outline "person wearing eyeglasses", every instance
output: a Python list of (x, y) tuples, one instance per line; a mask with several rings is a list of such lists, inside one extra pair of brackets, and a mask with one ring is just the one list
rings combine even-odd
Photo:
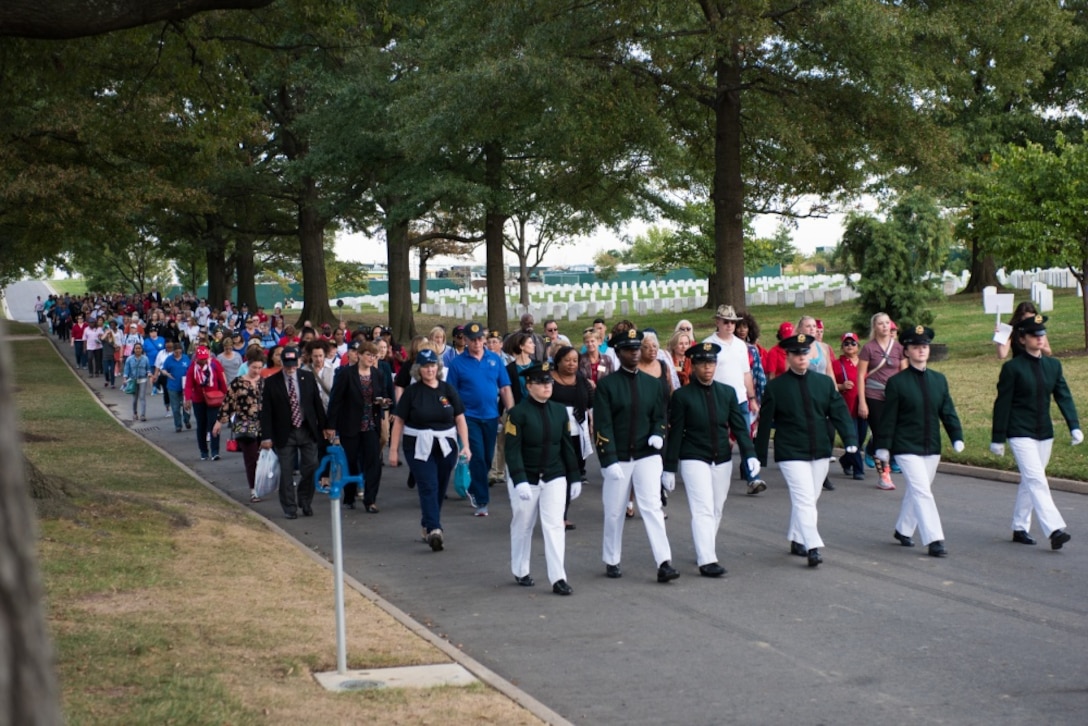
[(546, 341), (550, 344), (558, 343), (563, 346), (571, 346), (570, 339), (566, 336), (559, 332), (558, 322), (554, 318), (549, 318), (544, 322), (545, 336)]
[[(868, 431), (867, 421), (858, 416), (858, 398), (857, 381), (860, 346), (858, 336), (852, 332), (845, 332), (841, 339), (841, 354), (832, 367), (837, 389), (842, 397), (854, 422), (859, 442), (864, 441)], [(863, 454), (859, 451), (851, 454), (844, 454), (840, 461), (844, 475), (851, 476), (855, 480), (865, 480)]]

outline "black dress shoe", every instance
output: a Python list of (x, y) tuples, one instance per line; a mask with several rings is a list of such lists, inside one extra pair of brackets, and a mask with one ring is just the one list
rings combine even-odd
[(561, 579), (553, 584), (553, 593), (558, 595), (567, 596), (572, 594), (573, 590), (571, 586), (566, 581)]
[(284, 516), (285, 516), (286, 519), (292, 519), (290, 520), (297, 519), (299, 515), (295, 512), (286, 512)]
[(531, 576), (528, 574), (522, 577), (515, 577), (515, 580), (518, 585), (525, 587), (530, 587), (535, 585), (535, 582)]
[(670, 562), (666, 560), (660, 564), (657, 574), (657, 579), (659, 583), (665, 583), (678, 578), (680, 574), (676, 569), (671, 566)]
[(1012, 542), (1028, 545), (1035, 545), (1036, 541), (1027, 531), (1021, 530), (1014, 530), (1012, 538)]
[(829, 491), (834, 491), (836, 487), (830, 481), (830, 480), (825, 478), (822, 486), (824, 490)]
[(932, 557), (945, 557), (948, 553), (942, 541), (938, 540), (930, 543), (928, 546), (928, 554)]
[(716, 562), (699, 566), (699, 571), (702, 576), (716, 578), (726, 574), (726, 569)]
[(816, 567), (823, 562), (822, 557), (817, 549), (814, 548), (807, 551), (807, 563), (810, 568)]
[(896, 530), (893, 535), (899, 542), (903, 547), (914, 547), (915, 545), (912, 538), (908, 536), (904, 535), (900, 533)]
[(314, 514), (312, 508), (307, 506), (302, 508), (302, 515), (306, 517), (312, 517)]
[(807, 550), (804, 545), (800, 543), (795, 541), (791, 541), (790, 548), (790, 554), (796, 556), (800, 556), (802, 557), (807, 556)]
[(616, 565), (606, 565), (606, 577), (614, 579), (622, 577), (622, 572), (620, 567), (617, 563)]
[(1063, 545), (1071, 539), (1071, 535), (1060, 529), (1054, 531), (1050, 536), (1051, 546), (1052, 550), (1057, 550), (1061, 549)]

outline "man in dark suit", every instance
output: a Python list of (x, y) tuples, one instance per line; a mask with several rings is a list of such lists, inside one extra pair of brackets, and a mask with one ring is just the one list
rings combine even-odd
[[(303, 516), (313, 516), (311, 505), (315, 493), (313, 477), (318, 465), (318, 437), (324, 433), (326, 417), (315, 378), (311, 372), (299, 370), (299, 349), (293, 346), (284, 349), (281, 356), (282, 370), (265, 379), (261, 413), (262, 449), (276, 448), (280, 469), (279, 496), (286, 518), (297, 519), (297, 509), (301, 509)], [(296, 452), (299, 458), (301, 477), (296, 492), (292, 482)]]

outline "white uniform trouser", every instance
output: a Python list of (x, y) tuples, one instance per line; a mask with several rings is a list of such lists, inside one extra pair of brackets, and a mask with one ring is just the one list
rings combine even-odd
[(807, 550), (824, 547), (817, 528), (817, 502), (822, 491), (823, 482), (827, 475), (830, 462), (829, 457), (812, 461), (778, 461), (779, 468), (783, 474), (790, 492), (792, 507), (788, 536), (791, 542), (800, 542)]
[(565, 523), (563, 518), (567, 485), (565, 477), (559, 477), (530, 487), (531, 497), (528, 501), (520, 499), (514, 488), (514, 483), (507, 477), (507, 485), (511, 503), (512, 517), (510, 528), (511, 544), (511, 568), (516, 578), (530, 574), (530, 562), (532, 537), (538, 514), (545, 545), (545, 555), (550, 583), (566, 579), (564, 563), (565, 551)]
[(935, 499), (932, 493), (932, 485), (940, 459), (939, 455), (919, 456), (921, 455), (895, 454), (895, 460), (899, 465), (907, 484), (896, 526), (898, 532), (908, 537), (912, 536), (917, 528), (923, 545), (945, 540)]
[(663, 463), (660, 456), (653, 455), (638, 460), (619, 462), (622, 474), (618, 477), (604, 476), (602, 491), (604, 518), (603, 547), (603, 562), (608, 565), (619, 565), (621, 560), (623, 530), (627, 503), (633, 486), (635, 496), (657, 565), (671, 559), (671, 550), (667, 539), (661, 503), (661, 478)]
[(730, 461), (714, 465), (705, 462), (693, 460), (680, 460), (679, 471), (684, 483), (692, 518), (692, 531), (698, 566), (717, 562), (716, 549), (716, 537), (719, 529), (723, 507), (727, 497), (732, 465)]
[(1058, 529), (1064, 529), (1066, 524), (1053, 501), (1045, 471), (1052, 451), (1053, 439), (1040, 440), (1024, 437), (1017, 437), (1007, 439), (1021, 475), (1012, 522), (1013, 530), (1030, 531), (1032, 510), (1037, 513), (1039, 524), (1044, 534), (1048, 536)]

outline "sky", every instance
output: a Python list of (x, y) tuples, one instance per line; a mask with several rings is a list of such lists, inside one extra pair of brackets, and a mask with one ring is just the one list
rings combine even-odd
[[(544, 266), (583, 264), (592, 264), (596, 254), (603, 250), (625, 246), (624, 237), (629, 241), (645, 231), (649, 225), (642, 222), (633, 222), (621, 231), (619, 236), (608, 230), (603, 230), (592, 236), (578, 239), (575, 243), (552, 249), (543, 261)], [(804, 254), (811, 254), (818, 247), (836, 245), (840, 240), (844, 215), (837, 214), (821, 219), (801, 219), (792, 235), (794, 247)], [(368, 237), (361, 234), (341, 234), (336, 237), (335, 250), (338, 258), (351, 261), (386, 263), (387, 255), (384, 239)], [(778, 217), (763, 215), (754, 222), (757, 235), (764, 237), (772, 236), (778, 225)], [(452, 264), (468, 264), (467, 260), (454, 258), (436, 258), (432, 268), (448, 266)], [(472, 264), (484, 264), (484, 251), (481, 245), (476, 251)], [(507, 252), (507, 264), (516, 264), (516, 256)], [(416, 262), (414, 254), (412, 261), (414, 275)]]

